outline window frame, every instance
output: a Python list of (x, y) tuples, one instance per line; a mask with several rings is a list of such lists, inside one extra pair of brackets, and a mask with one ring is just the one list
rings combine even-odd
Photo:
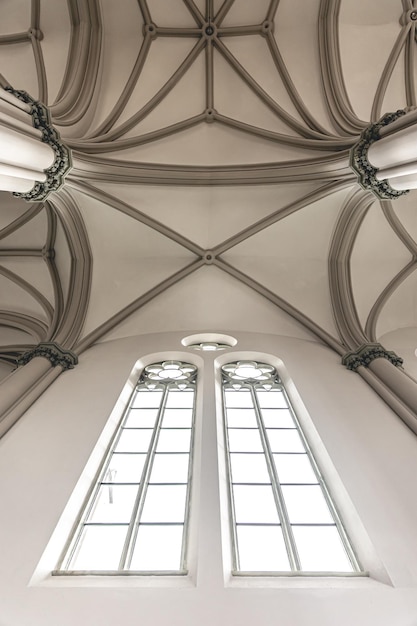
[[(132, 371), (109, 419), (105, 426), (104, 431), (108, 427), (114, 413), (118, 408), (119, 402), (123, 403), (116, 422), (111, 425), (112, 431), (101, 454), (93, 477), (89, 482), (89, 487), (78, 509), (78, 513), (65, 542), (64, 548), (60, 550), (60, 557), (51, 573), (52, 577), (97, 577), (112, 578), (135, 577), (142, 579), (156, 578), (161, 580), (190, 578), (190, 569), (187, 565), (189, 552), (191, 517), (191, 503), (196, 482), (193, 478), (196, 456), (196, 432), (199, 397), (198, 388), (198, 380), (201, 374), (199, 365), (188, 355), (181, 354), (178, 358), (163, 358), (164, 355), (156, 355), (156, 359), (147, 359), (145, 363), (138, 361)], [(190, 365), (195, 369), (190, 383), (193, 387), (193, 399), (188, 466), (181, 554), (181, 568), (177, 570), (133, 570), (128, 569), (106, 570), (80, 570), (63, 568), (64, 562), (71, 562), (71, 555), (80, 539), (84, 526), (83, 521), (88, 518), (88, 514), (97, 497), (111, 458), (121, 435), (124, 423), (128, 420), (132, 405), (146, 368), (166, 361), (180, 361), (184, 364)], [(142, 470), (142, 477), (146, 477), (144, 489), (146, 493), (156, 452), (156, 444), (158, 440), (165, 409), (166, 400), (170, 390), (168, 382), (164, 388), (153, 430), (144, 465), (148, 467), (148, 471)], [(134, 526), (139, 524), (140, 516), (134, 508), (129, 525), (133, 527), (132, 536), (137, 535)], [(147, 493), (143, 496), (137, 496), (138, 504), (143, 507)], [(94, 455), (105, 433), (103, 431), (92, 453)], [(125, 395), (126, 387), (129, 387), (129, 396)], [(129, 549), (133, 554), (134, 544)], [(84, 468), (83, 474), (88, 469)]]
[[(222, 530), (224, 552), (227, 543), (228, 556), (224, 555), (226, 563), (230, 557), (229, 576), (225, 570), (225, 581), (232, 585), (240, 580), (239, 585), (246, 586), (257, 580), (261, 586), (269, 582), (283, 580), (309, 579), (316, 580), (320, 586), (320, 579), (350, 579), (370, 576), (362, 566), (355, 546), (342, 519), (337, 500), (331, 494), (331, 486), (320, 466), (321, 457), (327, 454), (320, 439), (320, 451), (315, 451), (309, 440), (309, 430), (315, 430), (314, 424), (299, 395), (297, 390), (284, 365), (277, 357), (251, 352), (253, 353), (230, 353), (217, 359), (215, 364), (217, 372), (216, 378), (220, 391), (218, 401), (219, 416), (218, 423), (218, 434), (221, 430), (223, 452), (220, 466), (224, 463), (223, 467), (226, 478), (223, 491), (226, 495), (226, 503), (228, 524), (226, 541)], [(225, 388), (222, 366), (240, 361), (250, 360), (275, 367), (281, 390), (286, 400), (291, 415), (323, 494), (348, 557), (352, 565), (352, 571), (304, 571), (300, 568), (287, 571), (243, 571), (238, 568), (238, 553), (234, 507), (232, 474), (226, 415)], [(259, 430), (259, 421), (265, 427), (256, 402), (256, 417)], [(252, 396), (256, 396), (256, 390), (251, 385), (250, 390)], [(269, 458), (266, 463), (273, 466), (273, 460)], [(275, 479), (280, 490), (278, 478), (275, 471)], [(269, 450), (270, 458), (273, 453)], [(281, 513), (279, 515), (282, 524)]]

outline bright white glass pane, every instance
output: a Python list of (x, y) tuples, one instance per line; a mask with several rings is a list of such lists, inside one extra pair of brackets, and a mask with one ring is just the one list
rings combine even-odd
[(301, 563), (301, 567), (305, 571), (353, 572), (353, 568), (347, 555), (338, 531), (335, 526), (325, 527), (316, 526), (314, 527), (300, 527), (294, 526), (293, 531)]
[(301, 453), (306, 451), (297, 430), (273, 429), (267, 429), (267, 433), (270, 446), (272, 452), (288, 452)]
[(234, 485), (233, 489), (235, 508), (236, 523), (279, 523), (279, 520), (271, 486), (252, 486)]
[(119, 440), (115, 448), (116, 452), (147, 452), (148, 450), (153, 431), (152, 429), (123, 429)]
[(187, 485), (181, 485), (163, 486), (155, 485), (149, 485), (147, 491), (143, 511), (140, 522), (178, 522), (183, 523), (185, 514), (185, 505)]
[(181, 564), (181, 553), (183, 530), (183, 525), (173, 526), (148, 526), (140, 525), (139, 528), (132, 560), (129, 570), (146, 571), (180, 570)]
[(273, 454), (278, 477), (280, 483), (317, 483), (318, 481), (316, 476), (312, 468), (310, 460), (306, 454)]
[(118, 568), (128, 526), (85, 526), (76, 550), (70, 564), (68, 569), (73, 570), (117, 570)]
[(230, 452), (263, 452), (263, 449), (258, 429), (228, 429), (229, 446)]
[(237, 526), (238, 549), (240, 564), (240, 570), (245, 571), (290, 571), (290, 567), (281, 528), (280, 526)]
[(152, 391), (141, 389), (134, 398), (131, 406), (134, 408), (159, 408), (163, 393), (163, 392), (159, 390)]
[(150, 480), (151, 483), (186, 483), (188, 478), (189, 454), (155, 454)]
[(249, 390), (241, 390), (237, 391), (227, 390), (225, 393), (225, 403), (227, 408), (253, 408), (253, 403), (251, 394)]
[(304, 523), (334, 523), (334, 521), (322, 492), (320, 485), (303, 486), (298, 485), (296, 486), (282, 486), (282, 490), (290, 521), (291, 524)]
[(165, 409), (162, 422), (162, 428), (172, 428), (176, 427), (183, 428), (190, 428), (192, 424), (193, 409), (181, 409)]
[(240, 409), (238, 408), (230, 408), (226, 410), (227, 422), (228, 427), (236, 427), (257, 428), (256, 414), (253, 408)]
[(262, 417), (265, 428), (297, 428), (289, 409), (261, 409)]
[(141, 479), (143, 468), (145, 462), (146, 456), (145, 454), (113, 454), (110, 460), (109, 466), (104, 481), (115, 482), (128, 482), (139, 483)]
[(155, 424), (156, 419), (158, 412), (158, 408), (153, 408), (149, 409), (131, 409), (124, 425), (125, 427), (136, 428), (153, 428)]
[(104, 523), (119, 522), (129, 522), (130, 520), (134, 502), (138, 489), (138, 485), (102, 485), (99, 490), (91, 511), (88, 517), (88, 522), (100, 522)]
[(232, 481), (236, 483), (242, 482), (243, 483), (249, 482), (250, 483), (270, 483), (270, 479), (264, 455), (258, 454), (246, 454), (232, 453), (230, 456), (232, 472)]
[(194, 400), (194, 391), (192, 390), (185, 391), (177, 390), (169, 390), (168, 396), (166, 404), (166, 408), (192, 408)]
[(156, 451), (159, 452), (188, 452), (190, 448), (191, 429), (185, 429), (178, 430), (172, 429), (165, 429), (160, 431)]
[(287, 408), (288, 406), (286, 399), (284, 395), (281, 391), (277, 390), (271, 390), (269, 391), (258, 391), (256, 392), (259, 404), (261, 408)]

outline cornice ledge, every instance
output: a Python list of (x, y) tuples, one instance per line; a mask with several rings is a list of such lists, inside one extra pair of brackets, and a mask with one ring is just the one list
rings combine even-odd
[(17, 365), (20, 366), (25, 365), (35, 357), (43, 357), (50, 361), (52, 367), (61, 366), (63, 370), (73, 369), (78, 362), (78, 358), (76, 354), (69, 350), (64, 349), (54, 342), (41, 342), (31, 350), (25, 353), (17, 359)]
[(350, 351), (342, 357), (342, 364), (346, 366), (348, 370), (356, 371), (361, 366), (368, 367), (373, 360), (379, 358), (384, 358), (390, 361), (394, 366), (401, 366), (403, 363), (403, 359), (395, 354), (393, 351), (388, 351), (379, 343), (365, 343), (356, 351)]
[(42, 133), (41, 141), (49, 145), (55, 153), (54, 163), (44, 171), (48, 179), (44, 182), (36, 182), (33, 188), (28, 192), (24, 193), (14, 192), (13, 195), (24, 199), (31, 202), (45, 200), (52, 191), (56, 191), (60, 189), (64, 183), (64, 178), (70, 170), (72, 166), (71, 150), (62, 143), (59, 133), (51, 124), (49, 111), (47, 107), (40, 102), (35, 100), (26, 92), (22, 90), (16, 90), (6, 85), (5, 89), (23, 102), (31, 106), (32, 125)]
[(361, 138), (352, 148), (350, 152), (350, 165), (358, 177), (358, 182), (364, 189), (372, 191), (379, 199), (395, 199), (408, 193), (408, 190), (400, 191), (393, 189), (390, 185), (387, 179), (382, 180), (378, 180), (376, 176), (378, 169), (371, 165), (368, 159), (368, 150), (372, 144), (380, 139), (380, 129), (396, 120), (406, 114), (406, 110), (397, 110), (396, 112), (385, 114), (378, 122), (367, 127), (361, 134)]

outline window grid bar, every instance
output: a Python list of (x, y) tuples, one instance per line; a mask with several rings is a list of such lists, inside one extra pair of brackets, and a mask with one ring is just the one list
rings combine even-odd
[(326, 484), (322, 476), (319, 468), (316, 462), (307, 440), (300, 425), (287, 394), (286, 390), (283, 385), (279, 385), (286, 401), (297, 429), (299, 435), (302, 441), (314, 472), (318, 480), (319, 485), (321, 486), (322, 492), (339, 533), (345, 550), (355, 572), (360, 572), (361, 568), (357, 557), (343, 525), (335, 505), (331, 497)]
[(274, 497), (279, 517), (281, 521), (283, 537), (287, 551), (290, 565), (292, 571), (297, 571), (301, 570), (301, 565), (297, 549), (283, 495), (277, 474), (269, 442), (264, 424), (263, 425), (262, 415), (255, 389), (250, 385), (250, 390), (253, 402), (261, 439), (265, 452), (265, 458), (268, 470), (271, 480)]
[(143, 470), (141, 484), (138, 490), (132, 511), (130, 522), (120, 560), (119, 565), (119, 569), (128, 569), (130, 565), (132, 558), (140, 521), (145, 500), (149, 478), (153, 464), (154, 453), (159, 437), (160, 428), (169, 391), (168, 385), (164, 387), (157, 415)]

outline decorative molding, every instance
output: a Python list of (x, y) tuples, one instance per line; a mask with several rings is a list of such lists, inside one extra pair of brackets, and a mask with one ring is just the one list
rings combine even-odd
[(360, 140), (353, 146), (350, 152), (350, 165), (357, 175), (359, 184), (365, 189), (370, 190), (380, 199), (395, 199), (408, 193), (408, 190), (400, 191), (393, 189), (390, 185), (387, 179), (379, 180), (375, 177), (379, 169), (371, 165), (368, 159), (368, 150), (372, 144), (380, 139), (380, 129), (406, 114), (406, 110), (399, 110), (395, 112), (386, 114), (376, 123), (369, 126), (362, 132)]
[(28, 192), (24, 193), (14, 192), (13, 195), (31, 202), (36, 201), (43, 201), (53, 191), (57, 191), (64, 183), (64, 178), (72, 166), (71, 151), (62, 143), (59, 132), (52, 126), (48, 109), (45, 105), (40, 102), (33, 99), (27, 92), (20, 90), (16, 90), (8, 86), (5, 89), (23, 102), (31, 106), (31, 114), (34, 128), (40, 130), (42, 134), (41, 141), (47, 144), (51, 147), (55, 154), (54, 163), (44, 171), (48, 179), (44, 182), (36, 182), (33, 188)]
[(61, 366), (63, 370), (72, 369), (78, 363), (78, 359), (77, 355), (69, 350), (62, 349), (56, 342), (41, 342), (31, 350), (24, 353), (21, 357), (17, 359), (17, 365), (20, 366), (25, 365), (35, 357), (43, 357), (49, 360), (53, 367)]
[(342, 357), (342, 364), (346, 366), (350, 370), (356, 371), (359, 366), (368, 367), (373, 360), (379, 358), (384, 358), (390, 361), (394, 366), (401, 366), (403, 363), (403, 359), (399, 357), (392, 351), (388, 351), (379, 343), (365, 343), (358, 350), (349, 352)]

